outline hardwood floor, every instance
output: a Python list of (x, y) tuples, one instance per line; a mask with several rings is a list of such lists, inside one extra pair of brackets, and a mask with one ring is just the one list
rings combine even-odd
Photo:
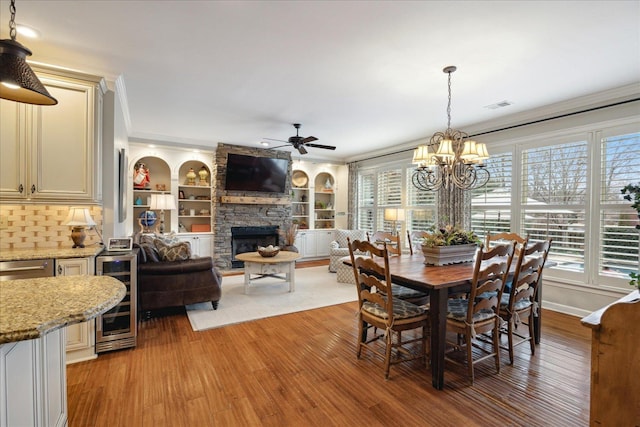
[(517, 346), (514, 366), (508, 365), (507, 351), (502, 352), (501, 372), (497, 375), (492, 360), (477, 364), (475, 384), (470, 387), (465, 368), (447, 366), (444, 391), (432, 389), (430, 371), (418, 362), (392, 366), (390, 380), (385, 381), (381, 361), (366, 353), (359, 361), (355, 355), (357, 328), (355, 313), (357, 302), (296, 313), (199, 332), (192, 331), (186, 315), (180, 312), (140, 322), (137, 348), (101, 354), (98, 359), (68, 366), (68, 388), (69, 426), (236, 426), (330, 425), (475, 426), (489, 425), (512, 426), (588, 426), (589, 414), (590, 331), (580, 325), (578, 318), (544, 310), (542, 339), (535, 356), (531, 356), (527, 345)]

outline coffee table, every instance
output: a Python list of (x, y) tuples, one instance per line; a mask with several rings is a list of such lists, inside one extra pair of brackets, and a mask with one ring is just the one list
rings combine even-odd
[[(289, 292), (295, 292), (295, 261), (302, 256), (297, 252), (280, 251), (275, 257), (263, 257), (257, 252), (249, 252), (236, 255), (236, 259), (244, 262), (244, 292), (248, 295), (251, 282), (251, 275), (258, 275), (254, 280), (266, 277), (273, 277), (281, 279), (289, 283)], [(279, 274), (284, 274), (284, 276), (279, 276)]]

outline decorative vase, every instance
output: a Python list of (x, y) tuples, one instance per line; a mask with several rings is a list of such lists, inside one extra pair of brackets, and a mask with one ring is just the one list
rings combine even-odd
[(429, 265), (439, 266), (473, 261), (477, 247), (478, 246), (475, 244), (469, 244), (445, 246), (438, 246), (432, 247), (422, 246), (422, 251), (425, 257), (424, 264)]
[(202, 186), (207, 186), (208, 184), (207, 180), (206, 180), (209, 174), (210, 173), (206, 170), (205, 166), (202, 166), (198, 173), (200, 179), (199, 181), (199, 185)]
[(195, 185), (196, 174), (193, 168), (190, 168), (186, 175), (188, 185)]
[(284, 251), (285, 251), (298, 253), (299, 251), (297, 247), (293, 245), (285, 245), (281, 248), (283, 252)]

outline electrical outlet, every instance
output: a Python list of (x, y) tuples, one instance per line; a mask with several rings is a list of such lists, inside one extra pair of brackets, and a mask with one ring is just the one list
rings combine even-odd
[(8, 229), (8, 217), (4, 215), (0, 215), (0, 230), (4, 230)]

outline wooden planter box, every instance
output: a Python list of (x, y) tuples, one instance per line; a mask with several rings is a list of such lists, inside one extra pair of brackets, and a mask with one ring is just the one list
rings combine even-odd
[(444, 246), (430, 247), (421, 246), (425, 259), (424, 264), (429, 265), (440, 266), (450, 264), (469, 262), (473, 261), (476, 252), (477, 246), (476, 244), (467, 244), (463, 245)]

